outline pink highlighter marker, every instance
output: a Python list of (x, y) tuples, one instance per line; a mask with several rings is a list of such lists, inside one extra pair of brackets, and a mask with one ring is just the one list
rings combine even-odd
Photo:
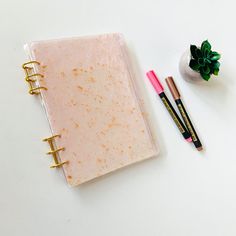
[(154, 88), (158, 94), (169, 113), (172, 118), (177, 126), (179, 130), (182, 134), (187, 142), (192, 142), (192, 139), (189, 133), (181, 120), (175, 110), (167, 97), (164, 92), (164, 89), (161, 83), (153, 70), (150, 71), (146, 73), (146, 74)]

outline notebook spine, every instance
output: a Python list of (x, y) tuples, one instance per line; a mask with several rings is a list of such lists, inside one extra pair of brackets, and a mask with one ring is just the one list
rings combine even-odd
[(33, 65), (39, 65), (41, 64), (37, 61), (30, 61), (23, 64), (22, 67), (25, 73), (26, 77), (25, 76), (25, 81), (28, 83), (29, 87), (29, 94), (32, 95), (36, 95), (40, 94), (40, 90), (47, 90), (47, 88), (42, 86), (37, 86), (36, 81), (37, 83), (36, 77), (44, 77), (44, 75), (38, 73), (34, 73), (34, 69)]
[(59, 138), (62, 136), (60, 135), (53, 135), (53, 136), (43, 139), (44, 142), (48, 142), (49, 145), (51, 150), (46, 154), (51, 155), (53, 156), (54, 164), (49, 167), (52, 168), (58, 168), (67, 163), (68, 163), (68, 161), (60, 162), (58, 158), (58, 152), (66, 150), (65, 149), (64, 147), (56, 148), (55, 145), (55, 138)]
[[(22, 67), (25, 73), (25, 81), (28, 83), (29, 87), (29, 94), (32, 95), (37, 95), (41, 93), (41, 90), (47, 90), (47, 88), (42, 86), (38, 86), (36, 77), (40, 77), (42, 78), (45, 76), (39, 73), (35, 73), (34, 68), (35, 65), (40, 66), (40, 62), (36, 61), (30, 61), (23, 64)], [(61, 162), (59, 161), (58, 152), (63, 151), (66, 149), (64, 147), (56, 148), (55, 139), (61, 137), (61, 135), (53, 135), (53, 136), (43, 139), (44, 142), (48, 142), (48, 143), (50, 147), (50, 151), (46, 153), (49, 155), (52, 155), (54, 162), (55, 163), (49, 167), (51, 168), (58, 168), (67, 163), (69, 162), (67, 161)]]

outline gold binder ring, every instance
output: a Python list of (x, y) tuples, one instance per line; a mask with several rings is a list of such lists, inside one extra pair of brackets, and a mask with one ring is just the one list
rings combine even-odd
[(36, 95), (41, 93), (39, 92), (41, 91), (37, 91), (41, 89), (47, 90), (47, 88), (45, 87), (35, 87), (37, 88), (32, 88), (29, 90), (29, 94), (33, 95), (36, 94)]
[(50, 166), (50, 168), (58, 168), (67, 163), (69, 162), (67, 161), (64, 162), (56, 164)]
[(41, 74), (37, 73), (35, 74), (29, 75), (25, 77), (25, 80), (28, 82), (36, 82), (36, 80), (30, 78), (38, 76), (42, 78), (45, 77)]
[(24, 63), (22, 66), (23, 69), (32, 69), (32, 67), (28, 67), (27, 65), (34, 64), (40, 65), (41, 64), (37, 61), (31, 61)]
[(49, 155), (56, 153), (60, 151), (64, 151), (65, 150), (64, 146), (63, 148), (59, 148), (55, 150), (47, 152), (48, 156)]
[(64, 151), (65, 149), (64, 147), (60, 148), (58, 148), (56, 149), (54, 145), (55, 140), (54, 139), (58, 137), (59, 137), (60, 139), (61, 135), (56, 135), (43, 139), (43, 141), (48, 142), (51, 149), (52, 150), (47, 153), (48, 155), (52, 155), (54, 160), (54, 165), (53, 165), (49, 168), (56, 168), (60, 167), (65, 164), (69, 162), (68, 161), (62, 162), (60, 163), (58, 159), (58, 152), (60, 151)]
[(59, 137), (61, 137), (60, 133), (59, 135), (54, 135), (50, 137), (43, 139), (43, 141), (46, 141), (51, 140), (57, 137), (61, 138)]
[(28, 78), (30, 77), (25, 77), (25, 81), (28, 82), (36, 82), (36, 80), (34, 79)]
[(41, 64), (37, 61), (30, 61), (23, 64), (22, 67), (24, 70), (26, 75), (25, 79), (27, 83), (28, 81), (29, 87), (29, 94), (33, 95), (36, 94), (40, 94), (40, 90), (42, 89), (47, 90), (47, 88), (42, 86), (38, 87), (33, 87), (37, 84), (34, 84), (38, 81), (36, 79), (32, 79), (32, 77), (37, 77), (37, 76), (41, 77), (45, 77), (43, 75), (38, 73), (32, 74), (32, 69), (34, 68), (27, 65), (35, 64), (39, 65)]

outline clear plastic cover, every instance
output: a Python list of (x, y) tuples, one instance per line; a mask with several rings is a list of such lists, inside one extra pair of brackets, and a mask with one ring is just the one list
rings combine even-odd
[(138, 101), (134, 83), (133, 73), (129, 65), (129, 61), (123, 37), (119, 34), (107, 34), (97, 36), (63, 39), (35, 42), (26, 45), (26, 49), (31, 59), (40, 62), (40, 65), (35, 67), (35, 72), (43, 74), (43, 78), (38, 78), (38, 84), (47, 88), (49, 90), (42, 90), (41, 94), (43, 102), (53, 135), (60, 134), (62, 137), (56, 140), (57, 146), (61, 147), (65, 147), (65, 150), (59, 153), (61, 161), (68, 161), (68, 164), (63, 165), (64, 173), (69, 184), (73, 186), (78, 185), (94, 178), (128, 165), (157, 155), (158, 151), (154, 143), (148, 126)]

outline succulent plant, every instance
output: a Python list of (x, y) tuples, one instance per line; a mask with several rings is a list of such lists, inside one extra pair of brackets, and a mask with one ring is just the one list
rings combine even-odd
[(221, 56), (220, 54), (216, 52), (211, 50), (211, 44), (207, 41), (209, 40), (206, 40), (202, 42), (201, 47), (197, 47), (196, 45), (191, 45), (190, 47), (191, 55), (191, 59), (189, 63), (190, 68), (191, 68), (195, 71), (199, 72), (202, 78), (207, 81), (209, 80), (212, 74), (217, 75), (218, 75), (219, 71), (220, 64), (218, 60), (219, 60)]

